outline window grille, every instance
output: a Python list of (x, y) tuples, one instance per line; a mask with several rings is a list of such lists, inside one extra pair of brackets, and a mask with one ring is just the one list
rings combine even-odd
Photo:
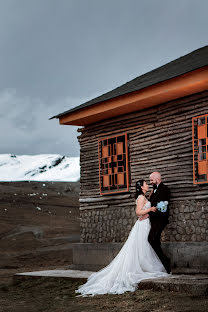
[(129, 190), (129, 182), (128, 159), (128, 153), (127, 138), (127, 134), (117, 135), (119, 136), (109, 137), (105, 138), (98, 141), (99, 166), (100, 193), (101, 195), (113, 193), (124, 192)]
[(208, 183), (208, 114), (204, 115), (192, 118), (192, 128), (193, 148), (193, 178), (194, 184), (197, 184)]

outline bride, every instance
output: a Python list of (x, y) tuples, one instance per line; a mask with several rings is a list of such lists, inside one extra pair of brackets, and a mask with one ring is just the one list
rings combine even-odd
[[(127, 291), (135, 291), (139, 282), (142, 280), (146, 279), (169, 276), (160, 260), (148, 241), (148, 235), (151, 227), (148, 215), (150, 211), (156, 212), (156, 207), (151, 207), (151, 203), (146, 199), (145, 195), (149, 188), (147, 183), (143, 180), (136, 181), (136, 215), (139, 217), (129, 234), (128, 238), (118, 254), (109, 265), (97, 272), (92, 273), (85, 284), (80, 286), (75, 292), (82, 294), (78, 296), (85, 296), (89, 295), (93, 296), (99, 294), (121, 294)], [(138, 219), (142, 217), (142, 222)]]

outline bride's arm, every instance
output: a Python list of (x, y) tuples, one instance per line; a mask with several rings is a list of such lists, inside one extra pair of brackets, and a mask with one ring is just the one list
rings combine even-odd
[(139, 220), (142, 221), (148, 218), (149, 218), (149, 214), (145, 214), (145, 215), (139, 217)]
[(151, 207), (147, 209), (143, 210), (142, 209), (144, 205), (145, 201), (145, 197), (144, 196), (140, 196), (137, 200), (137, 204), (136, 213), (137, 216), (142, 216), (149, 213), (150, 211), (154, 211), (155, 213), (156, 209), (155, 207)]

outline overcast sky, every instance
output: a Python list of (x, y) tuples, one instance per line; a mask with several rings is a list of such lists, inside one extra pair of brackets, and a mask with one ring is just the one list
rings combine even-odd
[(60, 113), (108, 91), (136, 77), (190, 52), (208, 44), (208, 0), (202, 0), (31, 0), (0, 0), (0, 153), (25, 154), (57, 153), (70, 156), (79, 156), (79, 146), (77, 140), (77, 127), (71, 126), (60, 126), (58, 120), (48, 120), (52, 115)]

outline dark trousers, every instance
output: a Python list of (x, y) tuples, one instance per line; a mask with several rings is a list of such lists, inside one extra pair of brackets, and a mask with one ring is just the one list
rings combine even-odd
[(149, 233), (148, 240), (150, 244), (156, 253), (167, 271), (171, 270), (170, 269), (170, 260), (163, 252), (161, 248), (161, 241), (160, 243), (161, 238), (161, 234), (168, 222), (166, 221), (168, 220), (157, 220), (157, 219), (151, 221), (151, 229)]

